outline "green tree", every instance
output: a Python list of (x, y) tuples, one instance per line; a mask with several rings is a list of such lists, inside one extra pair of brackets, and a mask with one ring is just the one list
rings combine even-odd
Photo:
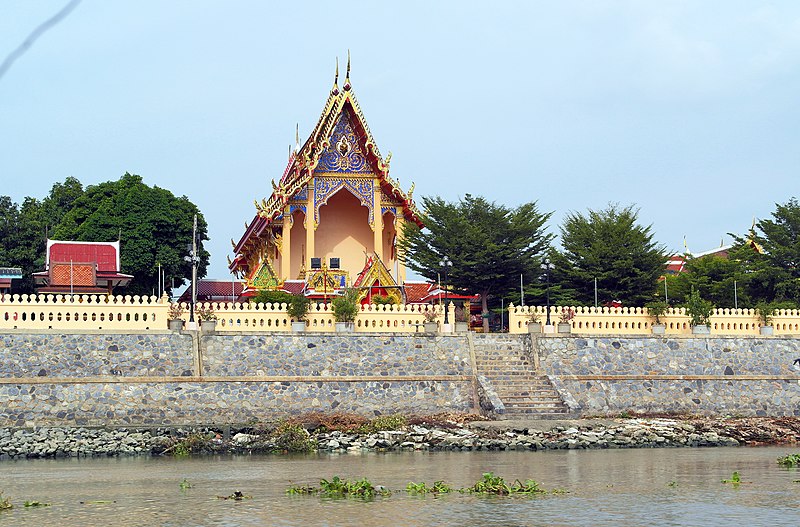
[(117, 180), (87, 187), (84, 193), (73, 202), (70, 210), (65, 215), (54, 233), (55, 238), (85, 241), (104, 241), (121, 240), (121, 271), (135, 276), (126, 293), (130, 294), (149, 295), (158, 289), (158, 269), (159, 263), (164, 274), (166, 289), (170, 289), (173, 279), (176, 286), (191, 279), (191, 264), (183, 259), (188, 254), (187, 247), (191, 245), (193, 216), (198, 215), (198, 277), (205, 276), (209, 255), (203, 248), (202, 241), (208, 239), (206, 222), (196, 206), (185, 197), (175, 197), (170, 191), (144, 184), (140, 176), (127, 173)]
[(594, 304), (596, 279), (599, 304), (615, 300), (631, 306), (642, 306), (653, 299), (656, 290), (658, 278), (663, 274), (666, 261), (666, 248), (654, 242), (650, 226), (645, 227), (638, 224), (638, 210), (630, 206), (622, 208), (613, 203), (603, 210), (589, 210), (587, 215), (574, 212), (567, 215), (560, 229), (562, 250), (553, 254), (555, 281), (579, 303)]
[(738, 244), (730, 249), (727, 257), (711, 255), (687, 259), (684, 272), (667, 278), (668, 294), (670, 303), (674, 305), (686, 302), (692, 289), (696, 289), (701, 296), (719, 307), (734, 307), (738, 305), (744, 307), (753, 307), (756, 303), (750, 295), (750, 283), (752, 276), (744, 260), (750, 257), (753, 252), (751, 247)]
[(796, 198), (791, 198), (786, 204), (777, 204), (771, 218), (758, 221), (747, 237), (739, 236), (734, 237), (738, 244), (751, 250), (742, 252), (742, 260), (749, 276), (748, 293), (751, 299), (756, 302), (791, 302), (796, 305), (800, 300), (800, 206)]
[[(524, 204), (512, 209), (468, 194), (457, 202), (447, 202), (439, 197), (424, 197), (422, 201), (424, 212), (422, 216), (425, 228), (408, 227), (399, 243), (401, 257), (408, 267), (418, 272), (427, 279), (436, 280), (439, 275), (444, 279), (444, 271), (439, 263), (446, 255), (453, 265), (447, 271), (447, 285), (460, 292), (480, 294), (483, 313), (489, 313), (489, 299), (498, 298), (517, 290), (521, 274), (531, 283), (538, 276), (543, 255), (549, 247), (553, 235), (544, 233), (544, 226), (551, 213), (539, 213), (535, 202)], [(489, 321), (484, 317), (484, 330), (488, 331)]]

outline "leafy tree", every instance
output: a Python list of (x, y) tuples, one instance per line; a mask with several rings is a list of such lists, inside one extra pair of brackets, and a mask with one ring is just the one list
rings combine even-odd
[(622, 208), (613, 203), (603, 210), (589, 210), (587, 215), (573, 212), (567, 215), (561, 228), (562, 252), (554, 252), (552, 260), (555, 266), (554, 279), (580, 303), (594, 304), (595, 278), (597, 282), (598, 300), (600, 304), (615, 300), (634, 306), (642, 306), (653, 299), (659, 277), (663, 274), (666, 261), (666, 248), (654, 242), (650, 226), (645, 227), (638, 224), (638, 211), (631, 206)]
[(761, 248), (762, 252), (752, 250), (742, 253), (742, 260), (749, 275), (748, 292), (751, 298), (756, 301), (773, 302), (800, 302), (800, 205), (795, 197), (784, 204), (776, 204), (776, 209), (772, 214), (772, 218), (761, 220), (755, 224), (748, 237), (735, 237), (738, 244), (751, 248), (755, 245)]
[(164, 273), (166, 289), (170, 290), (173, 279), (179, 285), (191, 278), (191, 263), (184, 260), (192, 241), (193, 215), (198, 214), (198, 277), (205, 276), (209, 255), (203, 248), (202, 241), (208, 239), (206, 222), (196, 206), (185, 197), (175, 197), (170, 191), (145, 185), (140, 176), (127, 173), (117, 180), (87, 187), (84, 193), (75, 199), (54, 233), (54, 238), (85, 241), (104, 241), (121, 240), (121, 262), (122, 272), (132, 274), (135, 278), (125, 292), (129, 294), (149, 295), (158, 289), (158, 263)]
[[(430, 280), (436, 280), (438, 275), (444, 276), (440, 262), (445, 255), (454, 264), (448, 269), (447, 284), (459, 292), (480, 293), (483, 313), (489, 313), (489, 299), (516, 291), (521, 273), (530, 283), (538, 275), (542, 256), (549, 246), (553, 236), (544, 232), (544, 225), (551, 213), (539, 213), (535, 202), (525, 204), (513, 209), (467, 194), (463, 199), (453, 203), (445, 201), (439, 197), (424, 197), (422, 201), (424, 212), (422, 216), (425, 228), (408, 227), (399, 243), (401, 257), (407, 266)], [(489, 320), (484, 317), (484, 331), (488, 331)]]
[(697, 290), (700, 295), (719, 307), (733, 307), (737, 305), (744, 307), (752, 307), (755, 303), (749, 293), (749, 285), (753, 275), (747, 271), (743, 258), (748, 258), (754, 253), (751, 247), (739, 244), (730, 249), (727, 257), (711, 255), (687, 259), (684, 272), (667, 278), (669, 300), (673, 305), (686, 302), (692, 289)]

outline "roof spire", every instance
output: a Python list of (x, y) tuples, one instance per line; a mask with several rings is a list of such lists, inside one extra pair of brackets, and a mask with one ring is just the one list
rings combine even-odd
[(299, 140), (299, 123), (296, 123), (296, 140), (295, 151), (299, 151), (300, 147)]
[(350, 75), (350, 51), (348, 48), (348, 54), (345, 83), (343, 87), (345, 91), (348, 91), (351, 87), (349, 75)]
[(336, 58), (336, 63), (335, 76), (334, 83), (332, 88), (331, 93), (335, 95), (339, 93), (338, 84), (339, 70), (338, 55)]

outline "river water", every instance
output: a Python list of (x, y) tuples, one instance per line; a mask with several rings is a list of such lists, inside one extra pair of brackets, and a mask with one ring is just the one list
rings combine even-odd
[[(789, 448), (760, 448), (658, 449), (524, 452), (458, 452), (320, 455), (306, 456), (235, 456), (187, 458), (120, 458), (7, 461), (0, 463), (0, 488), (16, 508), (0, 512), (0, 526), (45, 526), (62, 527), (105, 525), (136, 526), (309, 526), (433, 525), (520, 526), (539, 525), (562, 526), (714, 526), (800, 526), (800, 475), (798, 471), (777, 466), (776, 457), (796, 452)], [(487, 470), (508, 479), (536, 479), (544, 489), (562, 488), (568, 493), (530, 497), (489, 497), (455, 493), (437, 497), (408, 495), (404, 492), (368, 501), (285, 495), (288, 484), (317, 484), (321, 477), (369, 478), (373, 483), (400, 490), (409, 482), (443, 480), (457, 487), (472, 485)], [(253, 498), (236, 502), (216, 498), (238, 490)], [(737, 486), (720, 482), (738, 471), (743, 483)], [(25, 499), (51, 503), (49, 507), (23, 508)], [(194, 486), (183, 491), (179, 484), (185, 478)]]

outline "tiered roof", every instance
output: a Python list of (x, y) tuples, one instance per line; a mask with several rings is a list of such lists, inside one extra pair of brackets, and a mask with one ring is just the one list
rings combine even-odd
[(253, 271), (244, 269), (248, 265), (243, 255), (251, 244), (254, 248), (259, 239), (282, 218), (284, 207), (289, 201), (305, 191), (326, 151), (331, 148), (330, 139), (334, 129), (342, 116), (346, 116), (364, 154), (369, 168), (378, 177), (383, 193), (398, 203), (404, 217), (422, 226), (418, 211), (413, 202), (412, 191), (406, 192), (401, 189), (399, 183), (389, 176), (391, 154), (386, 160), (381, 155), (361, 110), (350, 82), (350, 62), (348, 57), (346, 77), (341, 90), (338, 85), (338, 62), (334, 83), (321, 115), (310, 135), (302, 145), (297, 144), (294, 152), (290, 154), (287, 166), (278, 184), (272, 181), (273, 191), (269, 198), (255, 201), (257, 213), (238, 243), (232, 243), (236, 256), (229, 266), (232, 271)]

